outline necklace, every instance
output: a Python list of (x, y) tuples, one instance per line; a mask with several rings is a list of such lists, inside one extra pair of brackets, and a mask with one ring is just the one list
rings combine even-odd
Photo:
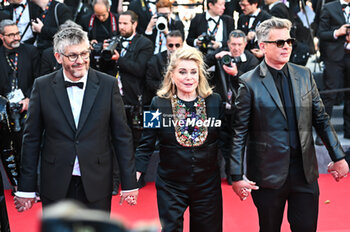
[(206, 108), (205, 101), (202, 97), (198, 96), (196, 101), (194, 103), (195, 110), (191, 111), (189, 107), (187, 107), (185, 103), (175, 95), (171, 99), (173, 115), (175, 123), (175, 136), (178, 143), (182, 146), (186, 147), (201, 146), (205, 141), (207, 137), (208, 133), (208, 128), (204, 125), (204, 121), (207, 120)]

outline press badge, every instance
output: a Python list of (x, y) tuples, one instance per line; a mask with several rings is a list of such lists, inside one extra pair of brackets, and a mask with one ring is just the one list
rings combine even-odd
[(25, 98), (25, 97), (21, 89), (16, 89), (12, 90), (7, 96), (7, 100), (8, 99), (10, 103), (17, 103), (23, 99)]

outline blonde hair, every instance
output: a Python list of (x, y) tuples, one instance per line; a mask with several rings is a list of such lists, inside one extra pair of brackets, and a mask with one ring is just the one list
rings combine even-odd
[(176, 94), (176, 87), (172, 80), (171, 76), (178, 64), (180, 60), (191, 60), (197, 63), (199, 71), (199, 80), (198, 85), (196, 91), (199, 96), (205, 98), (212, 94), (213, 92), (207, 80), (207, 75), (206, 66), (204, 62), (202, 53), (195, 48), (187, 46), (178, 49), (172, 54), (164, 79), (160, 88), (157, 92), (158, 96), (163, 98), (170, 99)]

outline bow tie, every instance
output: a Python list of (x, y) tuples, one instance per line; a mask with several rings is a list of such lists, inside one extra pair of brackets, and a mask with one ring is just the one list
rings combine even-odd
[(254, 15), (249, 15), (249, 18), (256, 18), (258, 16)]
[(65, 81), (65, 86), (66, 88), (70, 87), (75, 86), (81, 89), (83, 89), (84, 83), (82, 82), (73, 82)]
[(11, 4), (13, 5), (13, 9), (14, 7), (15, 9), (19, 7), (23, 7), (24, 9), (24, 4)]
[(342, 5), (342, 9), (344, 9), (349, 6), (350, 6), (350, 3), (346, 4), (342, 4), (341, 7)]
[(209, 17), (208, 22), (213, 21), (215, 23), (216, 23), (215, 19), (211, 18), (210, 19)]

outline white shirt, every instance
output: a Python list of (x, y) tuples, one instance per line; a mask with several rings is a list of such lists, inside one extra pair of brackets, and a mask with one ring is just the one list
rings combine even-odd
[[(19, 21), (17, 25), (20, 33), (21, 33), (22, 42), (23, 41), (25, 41), (33, 37), (33, 34), (31, 26), (29, 25), (27, 30), (25, 34), (23, 36), (23, 33), (25, 29), (30, 21), (29, 9), (29, 5), (27, 2), (27, 0), (21, 0), (23, 1), (19, 4), (23, 4), (23, 5), (27, 4)], [(18, 7), (13, 9), (13, 20), (15, 23), (20, 16), (20, 15), (23, 9), (22, 5)]]
[[(205, 14), (206, 21), (208, 22), (208, 27), (207, 34), (211, 35), (213, 33), (217, 23), (219, 20), (219, 25), (218, 25), (216, 34), (215, 35), (215, 41), (220, 43), (220, 47), (222, 47), (223, 35), (223, 22), (224, 21), (220, 20), (220, 16), (211, 16), (208, 11)], [(193, 46), (197, 47), (197, 43), (198, 39), (195, 39), (193, 43)], [(210, 18), (214, 19), (214, 21), (211, 20), (209, 21)]]
[[(256, 19), (256, 18), (260, 12), (261, 11), (259, 7), (253, 14), (250, 15), (252, 16), (256, 16), (254, 17), (250, 17), (248, 26), (249, 30), (251, 28), (253, 24)], [(257, 24), (256, 26), (258, 26)]]

